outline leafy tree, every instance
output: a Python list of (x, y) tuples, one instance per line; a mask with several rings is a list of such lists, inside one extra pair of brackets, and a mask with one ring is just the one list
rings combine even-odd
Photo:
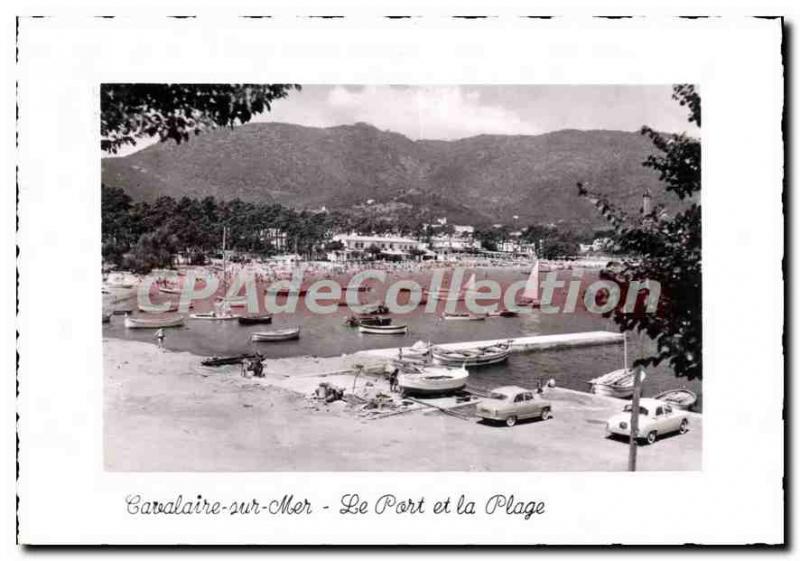
[(199, 133), (206, 129), (248, 123), (254, 116), (269, 110), (273, 101), (287, 96), (290, 90), (300, 86), (284, 84), (111, 84), (101, 85), (101, 149), (107, 153), (117, 153), (120, 148), (126, 145), (134, 146), (139, 140), (158, 136), (161, 141), (172, 139), (178, 143), (189, 140), (190, 135)]
[[(620, 307), (608, 313), (623, 330), (643, 332), (656, 342), (655, 354), (635, 361), (635, 365), (657, 365), (666, 359), (678, 377), (702, 378), (701, 223), (701, 208), (699, 200), (701, 174), (700, 141), (686, 134), (664, 134), (644, 126), (641, 132), (650, 138), (657, 151), (642, 164), (658, 172), (666, 190), (685, 202), (687, 207), (672, 218), (656, 206), (648, 215), (635, 218), (626, 215), (605, 196), (578, 183), (579, 195), (588, 198), (609, 222), (615, 233), (615, 238), (622, 251), (630, 256), (617, 266), (603, 271), (603, 276), (624, 286), (635, 280), (650, 280), (660, 282), (661, 290), (658, 311), (654, 313), (624, 313)], [(692, 85), (678, 85), (673, 87), (673, 99), (689, 109), (689, 121), (701, 126), (700, 96)]]

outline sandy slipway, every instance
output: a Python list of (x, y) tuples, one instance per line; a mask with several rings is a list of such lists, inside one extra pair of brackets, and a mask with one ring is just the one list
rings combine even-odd
[[(410, 411), (394, 414), (376, 413), (370, 417), (359, 407), (341, 401), (326, 405), (312, 402), (306, 398), (323, 380), (352, 391), (354, 378), (350, 371), (358, 363), (368, 372), (382, 370), (382, 359), (354, 355), (329, 358), (299, 357), (266, 361), (265, 379), (243, 378), (238, 367), (204, 368), (196, 355), (160, 350), (148, 343), (104, 339), (104, 461), (107, 470), (120, 471), (615, 471), (627, 468), (627, 442), (604, 438), (604, 421), (622, 408), (619, 400), (559, 388), (548, 390), (545, 397), (553, 402), (554, 418), (548, 421), (523, 422), (512, 428), (483, 424), (464, 407), (459, 417), (415, 404)], [(667, 437), (639, 449), (639, 470), (698, 470), (702, 468), (702, 415), (691, 414), (691, 430), (685, 435)], [(382, 376), (366, 374), (355, 381), (356, 393), (368, 394), (387, 389)]]

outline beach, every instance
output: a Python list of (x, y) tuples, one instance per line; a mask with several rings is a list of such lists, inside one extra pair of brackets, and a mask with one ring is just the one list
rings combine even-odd
[[(628, 448), (626, 441), (604, 438), (605, 419), (622, 409), (623, 401), (562, 388), (546, 389), (544, 397), (552, 402), (554, 418), (547, 421), (525, 421), (511, 428), (486, 424), (469, 414), (468, 406), (458, 416), (416, 404), (407, 410), (365, 411), (359, 402), (337, 401), (327, 404), (307, 398), (322, 380), (362, 395), (374, 395), (386, 386), (380, 361), (353, 355), (327, 358), (299, 357), (265, 360), (266, 378), (247, 378), (240, 375), (240, 366), (206, 368), (195, 354), (162, 350), (150, 343), (104, 338), (104, 464), (108, 471), (621, 471), (627, 469)], [(685, 435), (661, 437), (654, 445), (639, 447), (637, 469), (674, 471), (702, 469), (702, 415), (690, 414), (691, 430)], [(367, 371), (354, 382), (349, 370), (358, 363)]]

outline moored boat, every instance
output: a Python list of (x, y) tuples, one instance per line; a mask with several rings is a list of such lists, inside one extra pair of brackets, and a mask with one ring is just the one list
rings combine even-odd
[(124, 324), (126, 328), (134, 329), (138, 328), (153, 329), (176, 327), (181, 327), (184, 323), (184, 318), (183, 316), (155, 318), (147, 318), (126, 316), (124, 320)]
[(664, 391), (654, 396), (654, 399), (666, 402), (675, 408), (683, 410), (688, 410), (697, 402), (697, 396), (693, 391), (682, 388)]
[(442, 319), (451, 321), (455, 320), (470, 321), (485, 320), (487, 316), (484, 314), (458, 313), (445, 313), (442, 315)]
[(512, 317), (516, 317), (520, 314), (518, 312), (509, 310), (500, 310), (488, 313), (488, 317), (502, 317), (507, 318)]
[(511, 352), (511, 347), (510, 343), (500, 343), (498, 344), (467, 349), (447, 349), (440, 347), (432, 347), (432, 354), (434, 362), (438, 364), (447, 365), (480, 366), (499, 363), (507, 360)]
[[(595, 394), (621, 398), (629, 398), (633, 395), (634, 389), (634, 375), (635, 371), (632, 369), (624, 368), (607, 373), (588, 382), (591, 384), (591, 392)], [(646, 377), (646, 372), (642, 369), (640, 379), (643, 382)]]
[(364, 315), (355, 315), (348, 317), (345, 321), (345, 325), (352, 327), (357, 327), (360, 325), (376, 325), (383, 326), (390, 325), (392, 320), (391, 317), (382, 316)]
[(294, 328), (280, 329), (262, 332), (255, 332), (251, 334), (251, 340), (254, 342), (271, 342), (291, 340), (299, 338), (300, 328), (298, 327)]
[(242, 325), (271, 324), (272, 320), (272, 314), (252, 314), (250, 315), (242, 316), (238, 317), (238, 323)]
[(407, 325), (403, 324), (393, 325), (392, 324), (386, 325), (368, 325), (360, 324), (358, 327), (360, 333), (371, 334), (387, 334), (385, 335), (403, 334), (407, 333)]
[(468, 372), (464, 367), (455, 369), (438, 366), (406, 366), (407, 371), (398, 375), (398, 384), (403, 394), (426, 395), (440, 395), (455, 392), (465, 387), (469, 376)]
[(213, 311), (209, 312), (203, 312), (189, 315), (191, 319), (202, 320), (213, 320), (217, 321), (236, 320), (240, 318), (241, 316), (227, 312), (220, 312)]

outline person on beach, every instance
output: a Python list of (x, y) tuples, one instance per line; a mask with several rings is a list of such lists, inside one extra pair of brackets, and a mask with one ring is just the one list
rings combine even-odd
[(398, 368), (394, 368), (389, 377), (390, 388), (390, 392), (395, 392), (399, 390), (398, 381)]
[(164, 333), (163, 328), (159, 328), (156, 332), (155, 334), (155, 338), (157, 341), (158, 348), (163, 350), (163, 343), (165, 338), (165, 334)]
[(246, 358), (245, 357), (242, 361), (241, 366), (241, 376), (246, 378), (250, 377), (248, 373), (251, 369), (250, 364), (250, 360)]
[(260, 378), (265, 377), (263, 370), (263, 365), (262, 361), (258, 359), (254, 359), (252, 362), (251, 368), (254, 376)]

